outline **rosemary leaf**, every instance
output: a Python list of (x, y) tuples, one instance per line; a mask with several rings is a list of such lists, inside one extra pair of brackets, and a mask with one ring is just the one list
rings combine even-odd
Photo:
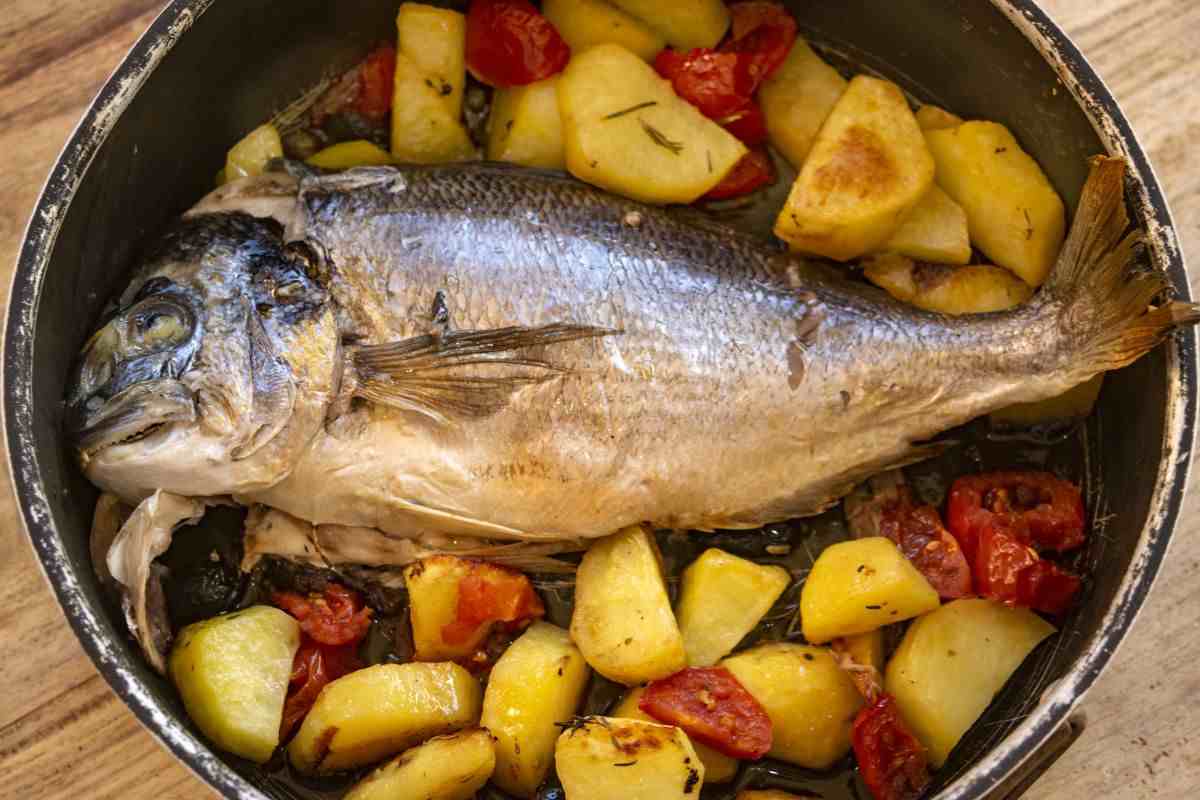
[(606, 115), (601, 119), (606, 120), (615, 119), (628, 114), (645, 108), (652, 107), (657, 105), (657, 101), (647, 101), (632, 106), (628, 108)]
[(666, 137), (662, 132), (643, 120), (639, 120), (644, 130), (650, 138), (655, 144), (668, 150), (673, 154), (678, 155), (683, 149), (683, 143), (674, 141)]

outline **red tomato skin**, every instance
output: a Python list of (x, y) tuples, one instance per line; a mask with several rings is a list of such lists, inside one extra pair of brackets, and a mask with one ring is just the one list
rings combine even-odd
[(747, 146), (755, 147), (765, 142), (768, 136), (765, 117), (760, 106), (752, 101), (743, 108), (721, 121), (724, 127)]
[(1080, 489), (1073, 484), (1049, 473), (1008, 471), (961, 477), (952, 485), (947, 506), (947, 520), (950, 528), (971, 561), (977, 538), (987, 527), (1001, 530), (1023, 542), (1040, 548), (1062, 552), (1077, 548), (1084, 543), (1085, 510)]
[(272, 596), (272, 603), (298, 619), (302, 631), (320, 644), (338, 646), (361, 642), (370, 626), (372, 610), (364, 606), (361, 595), (335, 582), (329, 582), (321, 595), (311, 594), (306, 596), (293, 592), (275, 592)]
[(722, 52), (735, 52), (743, 55), (746, 70), (756, 88), (781, 66), (791, 49), (797, 36), (797, 25), (795, 19), (781, 4), (764, 0), (749, 0), (730, 5), (732, 21), (730, 38), (721, 48)]
[(1080, 579), (1038, 556), (1035, 551), (1004, 532), (988, 529), (979, 537), (974, 572), (976, 588), (979, 594), (1012, 606), (1026, 607), (1049, 614), (1060, 614), (1067, 610), (1081, 586)]
[(393, 100), (393, 86), (396, 67), (396, 49), (388, 44), (378, 48), (368, 55), (359, 70), (359, 93), (353, 109), (370, 120), (381, 120), (390, 112)]
[(1050, 562), (1042, 559), (1018, 575), (1016, 593), (1016, 603), (1047, 614), (1060, 615), (1069, 609), (1082, 585), (1081, 579)]
[(444, 626), (441, 634), (444, 641), (453, 645), (463, 644), (473, 639), (481, 627), (498, 622), (516, 626), (545, 615), (545, 608), (528, 578), (520, 572), (489, 564), (479, 564), (478, 568), (459, 581), (456, 617), (453, 622)]
[(720, 183), (706, 194), (703, 199), (708, 200), (721, 200), (730, 199), (748, 194), (772, 182), (775, 176), (769, 156), (763, 150), (753, 150), (741, 159), (731, 170)]
[(873, 704), (863, 708), (856, 717), (852, 732), (852, 744), (862, 777), (876, 800), (914, 800), (922, 794), (930, 780), (926, 755), (923, 747), (907, 727), (900, 715), (894, 699), (891, 695), (881, 694)]
[(654, 67), (661, 76), (670, 81), (677, 95), (698, 108), (707, 118), (718, 120), (731, 115), (746, 107), (751, 101), (755, 86), (743, 61), (737, 53), (721, 53), (708, 48), (696, 48), (685, 54), (669, 49), (662, 50), (655, 59)]
[(955, 538), (943, 525), (937, 510), (931, 506), (915, 506), (908, 498), (884, 508), (880, 524), (880, 535), (890, 538), (926, 578), (944, 600), (968, 597), (972, 592), (971, 568), (963, 551)]
[(548, 78), (564, 69), (570, 57), (570, 49), (556, 29), (528, 0), (472, 0), (466, 20), (466, 59), (468, 68), (477, 79), (498, 89), (524, 85)]
[(650, 682), (639, 703), (639, 709), (657, 720), (680, 727), (692, 738), (734, 758), (751, 760), (761, 758), (769, 751), (772, 743), (772, 729), (770, 719), (761, 705), (728, 670), (722, 667), (689, 667), (664, 679)]
[(363, 667), (352, 645), (334, 647), (319, 644), (305, 635), (294, 659), (289, 691), (285, 703), (281, 724), (281, 741), (286, 741), (311, 709), (323, 688), (330, 682)]

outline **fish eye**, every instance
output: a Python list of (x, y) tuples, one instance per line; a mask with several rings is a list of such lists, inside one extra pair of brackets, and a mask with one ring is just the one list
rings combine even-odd
[(176, 345), (186, 340), (191, 332), (190, 317), (181, 309), (170, 303), (159, 301), (144, 303), (144, 307), (135, 309), (129, 316), (128, 336), (130, 341), (148, 350), (156, 351)]
[(155, 276), (146, 281), (139, 289), (133, 299), (132, 303), (137, 303), (148, 298), (161, 293), (174, 284), (170, 279), (163, 276)]

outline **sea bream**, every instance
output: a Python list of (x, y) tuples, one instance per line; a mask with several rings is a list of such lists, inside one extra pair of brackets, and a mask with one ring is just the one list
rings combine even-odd
[(662, 528), (743, 529), (821, 512), (873, 473), (925, 457), (938, 448), (934, 435), (1002, 406), (1051, 397), (1099, 373), (1130, 364), (1179, 325), (1197, 321), (1197, 307), (1165, 299), (1166, 276), (1133, 268), (1136, 239), (1124, 211), (1122, 161), (1096, 161), (1056, 268), (1034, 300), (1011, 312), (951, 318), (910, 308), (849, 275), (847, 269), (810, 261), (692, 211), (646, 207), (560, 176), (485, 164), (360, 169), (329, 176), (272, 175), (224, 186), (183, 217), (151, 249), (84, 350), (67, 398), (70, 431), (87, 478), (127, 502), (176, 510), (119, 535), (108, 565), (143, 607), (149, 561), (169, 543), (169, 527), (199, 514), (204, 503), (229, 501), (271, 509), (259, 551), (302, 557), (313, 549), (280, 532), (290, 526), (366, 563), (393, 563), (440, 542), (506, 553), (531, 541), (548, 554), (559, 543), (599, 537), (640, 521)]

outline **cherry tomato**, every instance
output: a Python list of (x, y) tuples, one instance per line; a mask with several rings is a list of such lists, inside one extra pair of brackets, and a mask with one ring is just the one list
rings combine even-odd
[(468, 68), (477, 79), (498, 89), (528, 84), (550, 77), (565, 68), (570, 56), (570, 49), (556, 29), (528, 0), (472, 0), (466, 20), (466, 59)]
[(750, 0), (730, 5), (732, 20), (730, 39), (721, 47), (721, 51), (743, 54), (746, 69), (756, 87), (772, 75), (785, 60), (795, 41), (797, 34), (797, 25), (794, 18), (781, 4), (762, 0)]
[(1052, 562), (1042, 559), (1019, 574), (1017, 585), (1017, 604), (1029, 607), (1048, 614), (1056, 615), (1064, 613), (1070, 606), (1081, 586), (1080, 578), (1062, 569)]
[(359, 93), (354, 105), (354, 111), (371, 120), (380, 120), (389, 113), (393, 100), (393, 85), (396, 67), (396, 49), (391, 46), (381, 46), (369, 54), (359, 69)]
[(853, 725), (852, 738), (853, 748), (863, 779), (875, 800), (914, 800), (921, 795), (930, 780), (926, 755), (923, 747), (905, 724), (891, 695), (881, 694), (874, 703), (862, 709), (858, 714)]
[(758, 701), (724, 667), (687, 668), (667, 678), (650, 682), (638, 705), (642, 711), (661, 722), (680, 727), (691, 737), (731, 757), (741, 759), (759, 759), (769, 751), (772, 743), (771, 721)]
[(1011, 605), (1027, 607), (1050, 614), (1059, 614), (1067, 609), (1081, 584), (1079, 578), (1040, 558), (1034, 550), (1006, 532), (989, 528), (980, 535), (977, 541), (973, 572), (976, 590), (979, 594)]
[(657, 55), (654, 65), (657, 72), (671, 82), (676, 94), (696, 107), (707, 117), (717, 120), (730, 116), (744, 109), (751, 101), (755, 84), (742, 58), (737, 53), (720, 53), (708, 48), (696, 48), (685, 54), (667, 48)]
[(900, 500), (885, 507), (881, 516), (879, 534), (894, 541), (907, 558), (922, 573), (943, 599), (954, 599), (969, 596), (972, 590), (971, 569), (964, 554), (957, 541), (943, 525), (937, 510), (931, 506), (916, 506), (907, 491)]
[(721, 182), (703, 197), (707, 200), (718, 200), (729, 199), (749, 194), (774, 180), (774, 171), (769, 157), (763, 150), (753, 150), (741, 159), (730, 171)]
[(330, 682), (362, 667), (353, 646), (347, 645), (334, 647), (320, 644), (305, 635), (294, 659), (289, 690), (285, 703), (281, 725), (281, 740), (287, 740), (312, 707), (324, 686)]
[(760, 106), (755, 101), (750, 101), (746, 106), (723, 119), (719, 121), (727, 130), (747, 145), (753, 147), (763, 143), (767, 138), (766, 120)]
[(1085, 512), (1081, 493), (1078, 487), (1049, 473), (1030, 472), (997, 472), (959, 478), (952, 486), (947, 507), (947, 520), (950, 528), (971, 561), (979, 536), (986, 530), (1000, 530), (1024, 544), (1062, 552), (1078, 547), (1084, 543)]
[(302, 631), (318, 643), (335, 646), (339, 645), (356, 644), (364, 639), (370, 625), (372, 610), (363, 606), (361, 595), (333, 581), (326, 585), (323, 594), (302, 595), (294, 592), (275, 592), (272, 596), (272, 602), (299, 620)]
[(544, 616), (546, 610), (527, 577), (519, 572), (488, 564), (479, 564), (480, 568), (459, 580), (456, 619), (442, 628), (442, 637), (448, 644), (463, 644), (473, 639), (481, 627), (498, 622), (516, 626), (527, 621)]

